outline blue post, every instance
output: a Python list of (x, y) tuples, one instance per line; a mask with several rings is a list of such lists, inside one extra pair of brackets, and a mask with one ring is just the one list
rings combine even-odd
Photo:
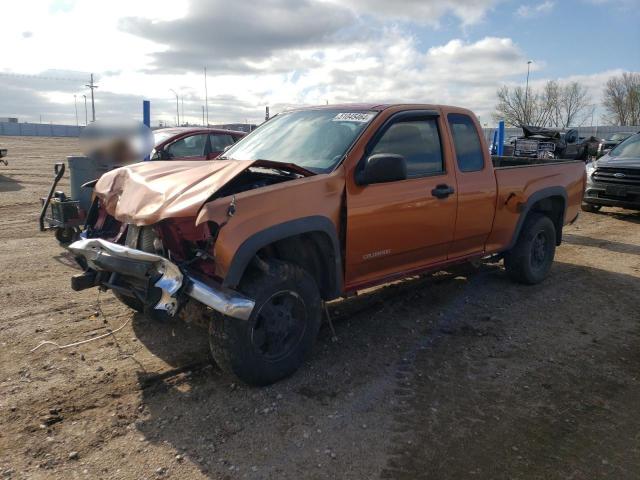
[(493, 138), (492, 142), (491, 155), (496, 155), (497, 153), (497, 140), (498, 132), (496, 128), (493, 133)]
[[(150, 126), (150, 101), (146, 100), (143, 100), (143, 123), (147, 128), (147, 132), (149, 132)], [(150, 160), (150, 155), (146, 155), (143, 160), (146, 161)], [(153, 144), (149, 147), (149, 151), (153, 148)]]
[(503, 153), (504, 142), (505, 130), (505, 125), (504, 120), (500, 120), (498, 126), (498, 134), (497, 151), (497, 155), (502, 157)]
[(146, 100), (143, 100), (143, 123), (148, 127), (150, 127), (150, 101)]

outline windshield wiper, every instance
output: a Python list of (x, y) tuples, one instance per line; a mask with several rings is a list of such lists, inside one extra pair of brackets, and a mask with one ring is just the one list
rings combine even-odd
[(263, 159), (259, 159), (255, 160), (257, 166), (265, 166), (272, 169), (277, 170), (293, 173), (299, 174), (305, 176), (311, 176), (316, 174), (316, 173), (298, 165), (292, 163), (288, 163)]

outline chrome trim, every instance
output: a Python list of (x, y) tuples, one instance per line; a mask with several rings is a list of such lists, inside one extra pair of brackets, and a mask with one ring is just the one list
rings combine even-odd
[(153, 268), (161, 276), (155, 284), (162, 292), (160, 300), (154, 308), (167, 311), (170, 315), (174, 315), (178, 308), (178, 300), (177, 295), (182, 286), (185, 285), (185, 294), (225, 315), (244, 320), (248, 319), (253, 309), (255, 302), (231, 290), (221, 287), (211, 286), (189, 275), (184, 275), (178, 266), (164, 257), (100, 239), (81, 239), (68, 246), (69, 250), (75, 254), (84, 258), (91, 269), (98, 271), (106, 271), (100, 264), (99, 258), (104, 257), (110, 257), (148, 263), (150, 269)]
[(186, 294), (198, 301), (225, 315), (243, 320), (248, 320), (256, 303), (236, 292), (222, 287), (214, 288), (192, 277), (188, 277), (188, 282), (185, 291)]

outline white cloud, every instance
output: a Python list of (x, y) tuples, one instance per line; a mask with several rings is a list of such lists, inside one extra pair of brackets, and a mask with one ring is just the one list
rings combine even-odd
[(543, 2), (536, 5), (521, 5), (516, 11), (516, 15), (523, 18), (529, 18), (546, 14), (550, 13), (554, 9), (555, 5), (554, 1), (547, 0)]
[(477, 23), (483, 19), (488, 11), (503, 0), (340, 0), (340, 5), (348, 5), (355, 9), (360, 15), (378, 17), (384, 20), (399, 20), (426, 25), (438, 25), (443, 16), (452, 15), (458, 19), (464, 27)]
[[(275, 113), (290, 105), (367, 101), (445, 103), (469, 107), (486, 119), (493, 110), (496, 90), (501, 84), (525, 80), (528, 55), (512, 38), (488, 37), (470, 40), (464, 36), (425, 46), (413, 33), (415, 24), (432, 25), (452, 19), (464, 26), (479, 22), (500, 0), (401, 0), (397, 2), (381, 0), (319, 0), (266, 0), (258, 15), (249, 7), (232, 10), (236, 18), (229, 16), (223, 2), (152, 1), (58, 2), (62, 6), (51, 13), (48, 2), (18, 2), (4, 14), (0, 43), (15, 46), (4, 50), (0, 69), (0, 116), (16, 116), (33, 122), (42, 114), (47, 121), (75, 123), (73, 95), (77, 95), (82, 118), (84, 86), (91, 71), (97, 75), (96, 108), (98, 118), (140, 117), (142, 98), (152, 99), (152, 119), (171, 121), (175, 115), (175, 100), (169, 89), (176, 89), (184, 99), (184, 118), (193, 123), (201, 121), (204, 92), (202, 65), (209, 66), (209, 115), (212, 122), (261, 121), (266, 104)], [(583, 77), (597, 97), (608, 72)], [(545, 67), (544, 59), (537, 59), (532, 66), (532, 82), (542, 81)], [(25, 79), (1, 75), (9, 66), (12, 72), (36, 73), (40, 78)], [(552, 8), (552, 1), (531, 8)], [(70, 82), (54, 80), (62, 77), (76, 79)], [(123, 23), (121, 12), (126, 12), (128, 19)]]

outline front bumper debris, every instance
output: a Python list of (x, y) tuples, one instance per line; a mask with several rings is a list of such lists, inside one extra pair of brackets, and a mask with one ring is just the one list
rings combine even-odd
[[(82, 239), (71, 244), (68, 248), (78, 257), (83, 258), (90, 270), (83, 275), (91, 275), (91, 271), (115, 273), (143, 280), (156, 279), (154, 285), (162, 291), (160, 300), (154, 305), (154, 309), (166, 311), (173, 316), (179, 308), (180, 292), (196, 300), (225, 315), (244, 320), (248, 319), (253, 309), (255, 302), (234, 291), (218, 286), (213, 286), (198, 279), (187, 273), (183, 273), (177, 265), (164, 257), (100, 239)], [(75, 290), (97, 285), (83, 278), (83, 281), (75, 280), (72, 285)]]

